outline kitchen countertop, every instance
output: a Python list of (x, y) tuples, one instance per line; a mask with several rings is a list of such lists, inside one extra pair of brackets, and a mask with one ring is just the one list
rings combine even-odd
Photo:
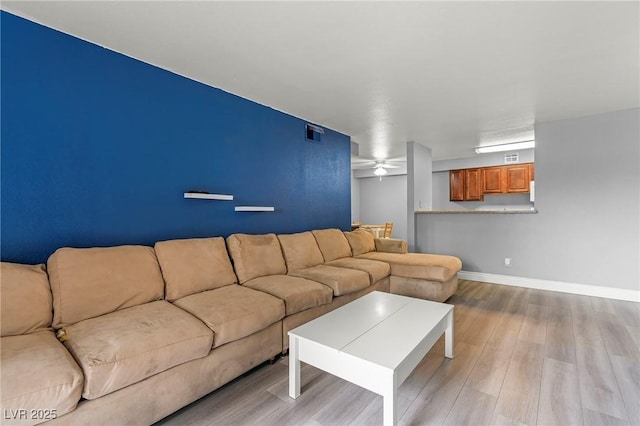
[(494, 209), (490, 210), (416, 210), (415, 213), (418, 214), (536, 214), (539, 212), (537, 210), (525, 209)]

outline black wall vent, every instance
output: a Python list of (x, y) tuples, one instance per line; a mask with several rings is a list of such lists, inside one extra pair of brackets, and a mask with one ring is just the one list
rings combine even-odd
[(324, 129), (318, 126), (316, 126), (311, 124), (307, 124), (305, 125), (306, 135), (306, 139), (310, 141), (314, 141), (318, 142), (321, 141), (321, 135), (324, 134)]

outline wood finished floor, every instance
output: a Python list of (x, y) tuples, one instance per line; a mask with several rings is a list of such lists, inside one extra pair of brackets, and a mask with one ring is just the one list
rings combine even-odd
[[(640, 425), (640, 305), (636, 303), (467, 281), (461, 281), (457, 292), (447, 302), (455, 305), (455, 359), (444, 359), (444, 339), (438, 342), (398, 390), (399, 425)], [(272, 365), (263, 365), (157, 423), (164, 426), (184, 425), (382, 425), (382, 397), (305, 364), (302, 369), (302, 395), (295, 401), (288, 397), (288, 368), (286, 356)]]

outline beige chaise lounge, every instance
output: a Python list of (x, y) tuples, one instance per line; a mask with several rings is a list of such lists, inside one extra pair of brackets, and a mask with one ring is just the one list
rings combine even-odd
[(371, 232), (357, 230), (346, 234), (355, 257), (385, 262), (390, 266), (390, 292), (396, 294), (442, 302), (446, 300), (456, 291), (458, 283), (457, 273), (461, 270), (462, 264), (459, 258), (453, 256), (418, 253), (407, 253), (407, 246), (405, 240), (372, 238)]

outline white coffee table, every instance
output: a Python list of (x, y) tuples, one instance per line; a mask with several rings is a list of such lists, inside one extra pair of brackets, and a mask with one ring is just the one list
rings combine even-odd
[(445, 336), (445, 356), (453, 359), (453, 305), (445, 304), (375, 291), (301, 326), (289, 331), (289, 396), (295, 399), (300, 395), (300, 360), (383, 396), (384, 425), (396, 424), (396, 393), (398, 388), (411, 373), (444, 332)]

